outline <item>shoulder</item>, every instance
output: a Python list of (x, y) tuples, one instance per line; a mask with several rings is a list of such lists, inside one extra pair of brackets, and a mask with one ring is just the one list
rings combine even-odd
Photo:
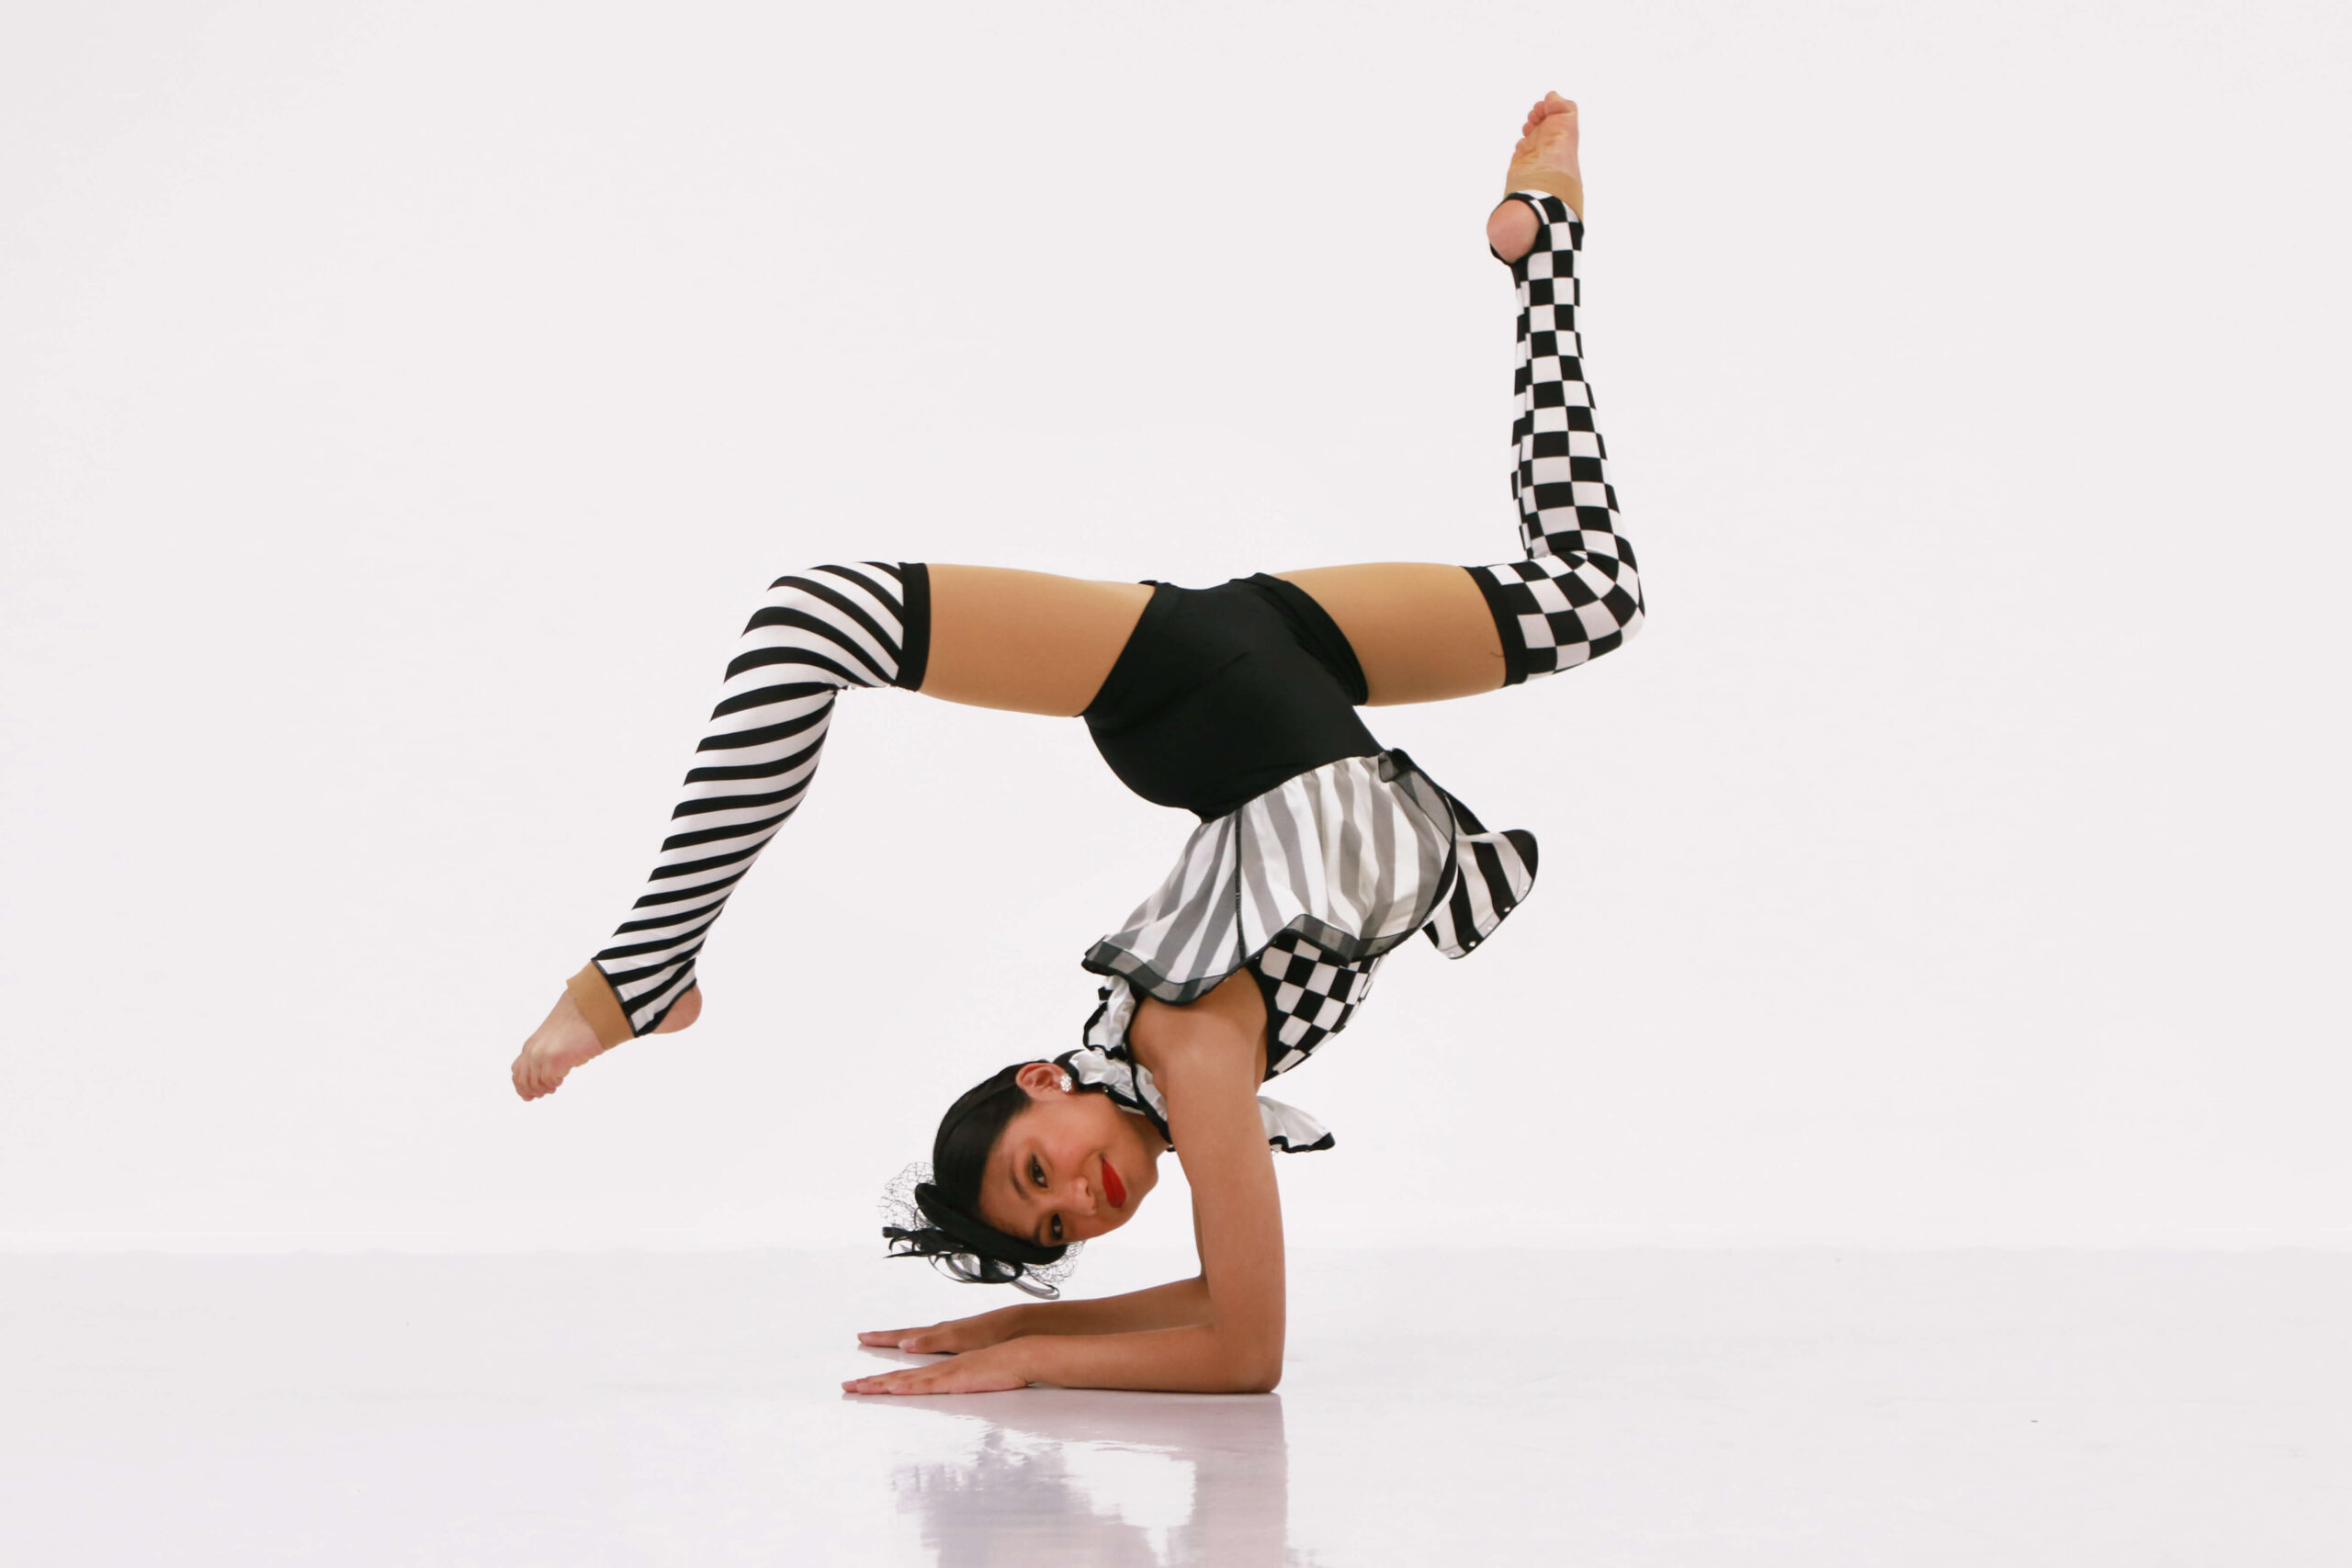
[(1245, 967), (1193, 1003), (1174, 1007), (1146, 998), (1137, 1008), (1126, 1035), (1136, 1061), (1163, 1081), (1191, 1077), (1202, 1072), (1246, 1072), (1252, 1086), (1263, 1078), (1266, 1062), (1267, 1016), (1263, 999), (1250, 973)]

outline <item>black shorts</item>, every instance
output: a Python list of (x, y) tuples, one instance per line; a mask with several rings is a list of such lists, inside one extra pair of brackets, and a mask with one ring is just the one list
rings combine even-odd
[(1369, 694), (1361, 665), (1337, 624), (1306, 592), (1286, 581), (1263, 573), (1205, 589), (1186, 589), (1160, 582), (1100, 691), (1082, 714), (1100, 752), (1121, 781), (1147, 801), (1190, 810), (1209, 821), (1304, 773), (1344, 758), (1377, 754), (1383, 750), (1354, 712)]

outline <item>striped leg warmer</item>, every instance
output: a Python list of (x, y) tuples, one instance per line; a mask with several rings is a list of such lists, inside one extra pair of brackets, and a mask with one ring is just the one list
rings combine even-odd
[(749, 623), (726, 671), (725, 687), (673, 821), (645, 890), (605, 949), (568, 986), (605, 1043), (650, 1032), (695, 982), (695, 957), (729, 897), (770, 839), (801, 806), (816, 769), (837, 693), (848, 687), (921, 686), (927, 657), (930, 621), (928, 570), (920, 562), (823, 566), (776, 580)]
[(1502, 634), (1509, 685), (1567, 669), (1614, 649), (1639, 629), (1645, 613), (1632, 544), (1619, 532), (1616, 498), (1604, 472), (1605, 446), (1595, 426), (1593, 396), (1583, 376), (1577, 321), (1579, 288), (1573, 265), (1584, 230), (1579, 217), (1560, 197), (1535, 189), (1509, 195), (1533, 209), (1542, 223), (1533, 247), (1511, 266), (1519, 305), (1511, 486), (1526, 559), (1471, 569)]

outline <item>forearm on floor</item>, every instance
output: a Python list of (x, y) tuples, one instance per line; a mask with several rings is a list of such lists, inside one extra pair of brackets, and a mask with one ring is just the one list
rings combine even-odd
[(1006, 1348), (1016, 1355), (1015, 1364), (1029, 1382), (1068, 1387), (1218, 1393), (1267, 1393), (1280, 1382), (1282, 1357), (1281, 1340), (1239, 1336), (1205, 1324), (1180, 1327), (1077, 1337), (1057, 1335), (1023, 1337)]
[(1184, 1327), (1207, 1323), (1212, 1314), (1204, 1279), (1195, 1278), (1104, 1298), (1026, 1304), (1012, 1308), (1014, 1337), (1045, 1336), (1096, 1336)]

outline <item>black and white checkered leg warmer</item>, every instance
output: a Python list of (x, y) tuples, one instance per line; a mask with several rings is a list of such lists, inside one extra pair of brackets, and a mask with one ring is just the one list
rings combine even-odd
[(1612, 650), (1640, 629), (1645, 609), (1633, 548), (1619, 530), (1616, 497), (1605, 473), (1605, 446), (1595, 426), (1592, 391), (1584, 378), (1577, 318), (1580, 287), (1573, 266), (1584, 231), (1579, 217), (1557, 196), (1526, 189), (1510, 195), (1534, 209), (1542, 222), (1533, 248), (1511, 265), (1519, 304), (1511, 489), (1527, 559), (1472, 569), (1501, 630), (1510, 684), (1562, 671)]
[(646, 890), (594, 963), (611, 987), (636, 1035), (650, 1032), (694, 983), (695, 957), (734, 886), (775, 833), (800, 807), (814, 775), (837, 693), (847, 687), (920, 686), (929, 642), (928, 573), (922, 563), (866, 562), (853, 566), (828, 565), (777, 580), (748, 625), (727, 669), (724, 695), (711, 715), (716, 727), (696, 749), (709, 761), (693, 768)]

